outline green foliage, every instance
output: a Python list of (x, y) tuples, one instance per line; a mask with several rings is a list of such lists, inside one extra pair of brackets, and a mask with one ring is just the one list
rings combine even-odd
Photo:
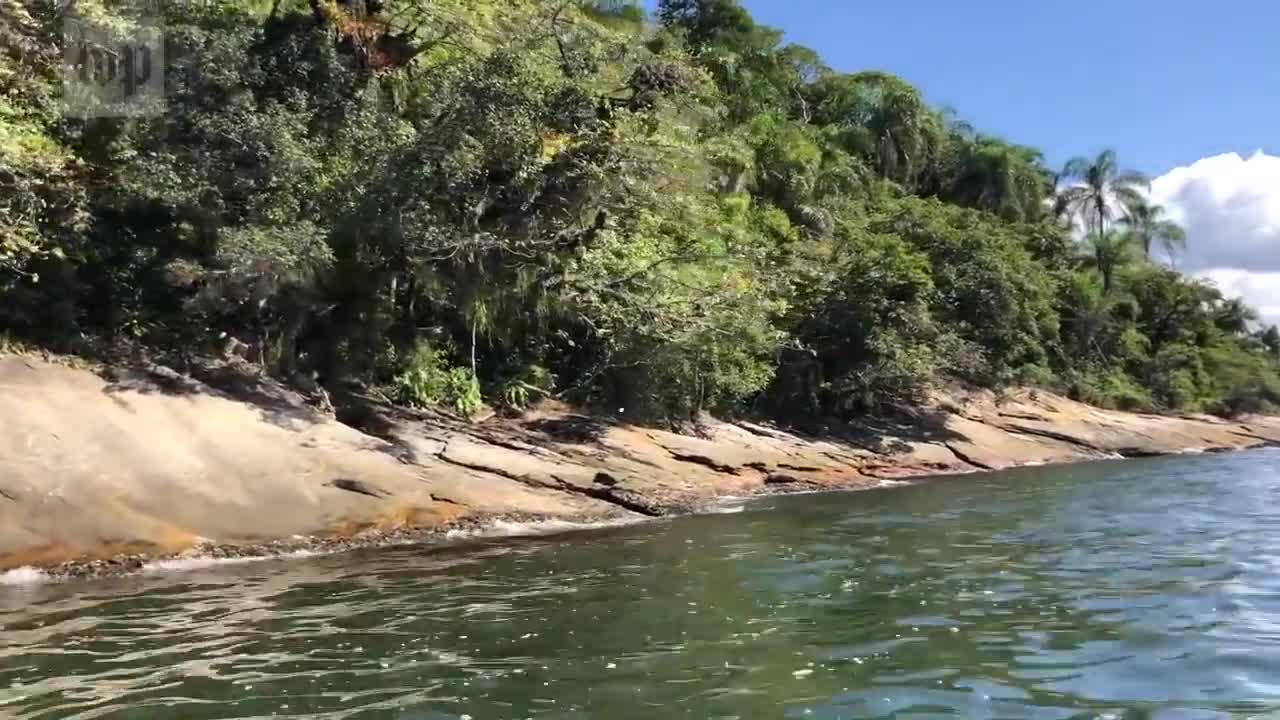
[(60, 20), (52, 3), (22, 3), (15, 0), (0, 0), (0, 291), (19, 273), (35, 280), (37, 271), (25, 267), (31, 258), (48, 257), (60, 258), (73, 249), (76, 237), (84, 230), (86, 218), (83, 168), (68, 145), (57, 134), (58, 87), (61, 81), (61, 53), (56, 43)]
[(1214, 347), (1204, 354), (1203, 363), (1213, 385), (1212, 391), (1202, 402), (1205, 410), (1227, 416), (1233, 416), (1251, 413), (1274, 413), (1280, 410), (1280, 375), (1271, 359), (1256, 353), (1243, 352), (1229, 345)]
[(1144, 200), (1132, 204), (1122, 222), (1131, 230), (1135, 239), (1142, 247), (1144, 256), (1149, 259), (1153, 245), (1160, 245), (1171, 258), (1178, 251), (1185, 249), (1187, 240), (1185, 230), (1166, 217), (1164, 208)]
[(394, 378), (392, 383), (396, 397), (400, 402), (417, 407), (429, 408), (438, 406), (446, 400), (451, 370), (446, 355), (443, 351), (422, 344), (417, 347), (407, 361), (404, 370)]
[(1088, 371), (1074, 373), (1068, 385), (1068, 395), (1073, 399), (1105, 408), (1132, 411), (1149, 411), (1155, 408), (1150, 392), (1136, 382), (1128, 375), (1117, 369), (1103, 371)]
[[(606, 407), (632, 418), (683, 423), (706, 411), (763, 410), (786, 416), (850, 415), (917, 401), (934, 385), (958, 379), (986, 386), (1027, 383), (1068, 390), (1089, 402), (1135, 409), (1243, 412), (1269, 408), (1280, 385), (1280, 330), (1263, 328), (1245, 304), (1139, 257), (1154, 247), (1179, 250), (1186, 237), (1142, 197), (1143, 177), (1122, 171), (1110, 150), (1051, 173), (1036, 150), (982, 133), (925, 102), (919, 90), (887, 72), (833, 72), (811, 49), (783, 43), (781, 31), (760, 25), (736, 0), (662, 0), (651, 24), (638, 3), (418, 0), (370, 3), (165, 3), (166, 111), (156, 116), (78, 120), (59, 115), (60, 57), (57, 3), (0, 2), (0, 332), (71, 350), (88, 340), (129, 339), (184, 354), (248, 346), (265, 371), (290, 379), (299, 372), (384, 386), (399, 402), (474, 415), (488, 401), (515, 412), (549, 396)], [(84, 0), (77, 7), (105, 23), (127, 22), (103, 2)]]
[(555, 384), (555, 377), (544, 367), (534, 365), (522, 369), (520, 373), (502, 383), (499, 395), (505, 407), (515, 411), (521, 411), (529, 407), (532, 402), (536, 399), (550, 394)]
[(860, 228), (839, 231), (833, 254), (800, 260), (805, 269), (788, 322), (798, 345), (781, 369), (773, 400), (781, 407), (816, 412), (849, 413), (872, 410), (891, 403), (916, 399), (937, 376), (945, 361), (939, 350), (942, 332), (929, 310), (936, 293), (928, 258), (893, 234), (874, 234)]
[(409, 357), (402, 372), (395, 376), (392, 385), (396, 399), (407, 405), (423, 408), (449, 407), (464, 417), (469, 417), (477, 413), (484, 404), (477, 380), (470, 369), (451, 365), (446, 352), (423, 343), (417, 346)]
[(1077, 157), (1067, 163), (1061, 175), (1069, 183), (1058, 196), (1058, 209), (1063, 212), (1076, 214), (1088, 231), (1100, 236), (1106, 233), (1108, 223), (1119, 215), (1128, 214), (1144, 203), (1142, 189), (1149, 189), (1150, 179), (1135, 171), (1119, 169), (1115, 152), (1107, 149), (1094, 158)]
[(979, 377), (970, 378), (984, 383), (1008, 381), (1017, 367), (1046, 362), (1048, 349), (1058, 341), (1058, 328), (1053, 307), (1057, 281), (1023, 246), (1020, 226), (1001, 222), (986, 214), (933, 201), (910, 198), (890, 203), (883, 212), (872, 215), (871, 229), (896, 236), (929, 256), (930, 274), (937, 293), (931, 304), (931, 312), (938, 322), (983, 351), (984, 361)]
[(1093, 267), (1102, 279), (1102, 288), (1104, 293), (1110, 293), (1115, 285), (1115, 277), (1118, 270), (1132, 261), (1132, 254), (1134, 247), (1134, 238), (1130, 233), (1113, 231), (1091, 233), (1085, 240), (1083, 256), (1083, 262)]

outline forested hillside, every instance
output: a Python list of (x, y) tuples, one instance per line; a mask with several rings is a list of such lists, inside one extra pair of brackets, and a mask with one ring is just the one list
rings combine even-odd
[[(362, 383), (406, 403), (475, 412), (483, 403), (514, 408), (552, 396), (653, 420), (682, 421), (702, 410), (766, 413), (783, 418), (853, 415), (911, 401), (935, 383), (1038, 384), (1102, 406), (1235, 413), (1280, 403), (1280, 331), (1260, 327), (1250, 308), (1162, 263), (1186, 238), (1145, 201), (1145, 181), (1106, 152), (1048, 169), (1037, 150), (982, 133), (890, 74), (838, 71), (753, 19), (732, 0), (665, 0), (654, 17), (628, 5), (549, 0), (217, 0), (161, 4), (166, 45), (164, 113), (136, 117), (76, 119), (61, 112), (63, 2), (0, 0), (0, 332), (66, 353), (125, 344), (172, 356), (237, 352), (279, 378)], [(74, 11), (126, 25), (134, 20), (105, 0), (80, 0)]]

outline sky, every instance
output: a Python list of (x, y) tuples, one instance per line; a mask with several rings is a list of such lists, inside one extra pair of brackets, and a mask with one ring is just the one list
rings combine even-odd
[(1176, 261), (1179, 268), (1213, 280), (1229, 295), (1241, 295), (1261, 309), (1268, 321), (1280, 323), (1280, 34), (1279, 0), (937, 0), (741, 0), (758, 22), (784, 30), (787, 41), (813, 47), (836, 71), (883, 70), (897, 74), (921, 89), (931, 104), (950, 107), (981, 131), (1042, 149), (1050, 166), (1058, 167), (1071, 157), (1115, 148), (1123, 166), (1153, 176), (1153, 197), (1188, 227), (1190, 249)]

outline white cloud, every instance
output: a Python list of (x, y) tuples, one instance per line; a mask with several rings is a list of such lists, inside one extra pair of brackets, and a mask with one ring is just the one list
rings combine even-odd
[(1242, 296), (1259, 310), (1267, 322), (1280, 323), (1280, 158), (1259, 152), (1246, 159), (1234, 153), (1205, 158), (1185, 167), (1179, 167), (1155, 179), (1152, 186), (1152, 200), (1166, 207), (1172, 217), (1187, 229), (1188, 249), (1177, 258), (1180, 269), (1214, 281), (1229, 296)]

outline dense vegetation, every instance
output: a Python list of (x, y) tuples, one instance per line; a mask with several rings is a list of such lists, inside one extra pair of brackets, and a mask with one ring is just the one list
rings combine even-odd
[[(781, 417), (854, 414), (912, 400), (937, 382), (960, 381), (993, 387), (1030, 382), (1091, 402), (1128, 408), (1242, 411), (1280, 400), (1280, 331), (1259, 328), (1249, 307), (1150, 259), (1161, 248), (1176, 252), (1186, 238), (1145, 201), (1144, 177), (1121, 171), (1110, 151), (1051, 172), (1035, 150), (987, 135), (926, 104), (916, 89), (888, 73), (832, 71), (812, 50), (785, 43), (731, 0), (664, 0), (654, 18), (627, 4), (560, 0), (219, 0), (165, 3), (166, 110), (152, 117), (75, 119), (59, 113), (61, 2), (0, 0), (0, 331), (66, 352), (122, 342), (175, 353), (239, 352), (278, 377), (362, 382), (411, 403), (475, 410), (484, 402), (518, 407), (547, 395), (624, 408), (629, 415), (680, 421), (703, 410), (768, 412)], [(103, 0), (80, 0), (75, 10), (127, 26), (131, 17)]]

